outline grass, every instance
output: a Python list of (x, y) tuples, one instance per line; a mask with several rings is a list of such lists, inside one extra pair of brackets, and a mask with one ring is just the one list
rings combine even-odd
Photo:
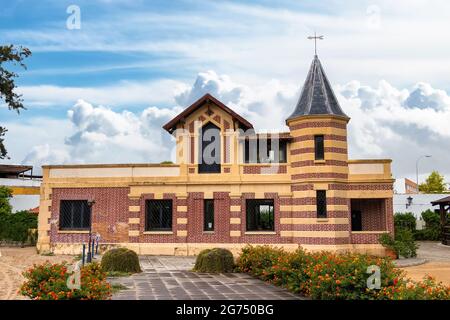
[(124, 277), (129, 276), (132, 274), (128, 272), (114, 271), (109, 271), (108, 273), (107, 271), (107, 276), (110, 277)]
[(74, 256), (74, 261), (78, 261), (82, 259), (82, 254), (79, 254)]
[(121, 284), (112, 284), (111, 287), (112, 294), (114, 294), (122, 290), (128, 289), (127, 287)]
[(44, 252), (40, 254), (43, 256), (54, 256), (54, 253), (52, 252)]

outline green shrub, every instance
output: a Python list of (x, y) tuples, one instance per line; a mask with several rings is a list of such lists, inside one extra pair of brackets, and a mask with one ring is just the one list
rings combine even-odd
[(197, 257), (195, 265), (193, 270), (198, 272), (217, 273), (226, 273), (233, 272), (234, 268), (234, 259), (232, 254), (229, 250), (221, 248), (215, 248), (213, 249), (208, 249), (201, 251)]
[(416, 218), (411, 212), (401, 213), (397, 212), (394, 216), (394, 222), (395, 230), (404, 229), (410, 230), (411, 232), (415, 232), (416, 228)]
[(69, 289), (67, 286), (67, 279), (71, 274), (68, 270), (66, 263), (56, 264), (46, 263), (39, 265), (35, 265), (24, 272), (25, 281), (20, 288), (20, 293), (35, 300), (102, 300), (111, 298), (111, 287), (106, 280), (106, 276), (98, 263), (92, 263), (81, 268), (80, 277), (81, 283), (80, 289)]
[(417, 230), (415, 236), (416, 240), (427, 240), (436, 241), (440, 240), (441, 236), (441, 231), (440, 214), (429, 209), (421, 213), (423, 221), (425, 222), (425, 226), (423, 230)]
[(133, 251), (126, 248), (116, 248), (108, 251), (104, 254), (101, 261), (101, 265), (102, 269), (106, 272), (117, 272), (136, 273), (141, 272), (138, 255)]
[(20, 211), (15, 213), (4, 213), (0, 214), (0, 239), (32, 244), (33, 238), (30, 238), (30, 229), (37, 229), (37, 216), (29, 211)]
[(407, 258), (414, 257), (417, 255), (416, 252), (418, 247), (415, 242), (413, 233), (410, 230), (401, 228), (395, 231), (395, 238), (392, 237), (392, 235), (386, 233), (380, 236), (379, 240), (381, 244), (385, 247), (395, 251), (397, 255)]
[[(242, 251), (238, 261), (238, 270), (246, 272), (275, 285), (283, 286), (295, 293), (300, 293), (315, 299), (348, 299), (352, 300), (361, 299), (450, 299), (450, 286), (446, 286), (429, 278), (423, 282), (414, 282), (404, 277), (404, 272), (396, 268), (390, 259), (375, 257), (366, 255), (349, 253), (341, 254), (326, 252), (309, 253), (301, 249), (290, 253), (278, 248), (246, 246)], [(371, 275), (367, 273), (367, 268), (373, 265), (380, 267), (381, 281), (381, 290), (367, 288), (367, 279)]]

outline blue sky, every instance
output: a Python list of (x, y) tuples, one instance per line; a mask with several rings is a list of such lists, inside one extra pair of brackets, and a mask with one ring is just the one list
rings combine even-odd
[[(397, 176), (413, 175), (414, 168), (397, 154), (399, 143), (406, 149), (401, 152), (413, 158), (418, 154), (439, 152), (432, 144), (449, 141), (445, 125), (450, 113), (449, 91), (450, 51), (448, 12), (450, 7), (447, 1), (301, 1), (141, 1), (107, 0), (97, 1), (18, 1), (3, 1), (0, 13), (0, 42), (28, 46), (34, 55), (26, 61), (28, 69), (21, 72), (17, 82), (28, 109), (19, 116), (0, 105), (0, 122), (9, 128), (7, 144), (13, 163), (26, 162), (36, 164), (59, 162), (157, 161), (170, 156), (170, 150), (160, 156), (141, 150), (140, 145), (130, 149), (121, 157), (111, 159), (100, 150), (92, 150), (92, 136), (101, 137), (109, 148), (123, 148), (119, 138), (111, 138), (111, 132), (96, 125), (111, 116), (130, 121), (140, 128), (133, 132), (114, 130), (119, 136), (138, 135), (136, 140), (159, 136), (146, 147), (156, 148), (167, 139), (159, 126), (198, 95), (210, 90), (264, 129), (283, 127), (283, 117), (292, 110), (313, 56), (313, 43), (305, 39), (315, 31), (325, 35), (325, 40), (319, 42), (319, 56), (344, 108), (352, 115), (351, 130), (364, 137), (350, 140), (351, 155), (355, 157), (381, 157), (398, 159)], [(69, 5), (78, 5), (81, 13), (81, 30), (69, 30), (66, 26)], [(435, 167), (450, 174), (450, 167), (442, 157), (437, 157), (424, 171)], [(385, 114), (399, 114), (401, 119), (386, 118)], [(77, 122), (79, 112), (89, 124)], [(373, 116), (369, 124), (365, 116), (370, 111)], [(86, 152), (95, 156), (82, 156)]]

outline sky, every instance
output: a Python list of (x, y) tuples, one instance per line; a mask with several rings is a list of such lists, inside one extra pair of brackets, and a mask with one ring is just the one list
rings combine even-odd
[(1, 162), (31, 164), (38, 168), (43, 164), (158, 162), (173, 159), (173, 139), (160, 127), (207, 91), (253, 123), (258, 130), (286, 130), (285, 120), (293, 110), (314, 54), (314, 43), (306, 38), (316, 32), (325, 38), (318, 41), (318, 55), (344, 112), (351, 117), (349, 125), (349, 158), (392, 158), (394, 178), (416, 178), (416, 160), (423, 155), (433, 156), (419, 160), (420, 181), (435, 169), (450, 178), (450, 162), (446, 159), (450, 145), (450, 21), (450, 2), (437, 0), (361, 1), (204, 1), (192, 0), (178, 1), (72, 0), (12, 1), (0, 0), (0, 44), (24, 45), (34, 54), (26, 60), (27, 70), (18, 69), (18, 92), (22, 94), (27, 109), (18, 114), (11, 111), (0, 100), (0, 124), (8, 129), (6, 141), (10, 159)]

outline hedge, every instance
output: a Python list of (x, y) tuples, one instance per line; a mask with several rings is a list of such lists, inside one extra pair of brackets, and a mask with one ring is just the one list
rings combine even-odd
[[(275, 285), (284, 287), (293, 292), (316, 299), (334, 300), (339, 299), (352, 300), (429, 299), (450, 299), (450, 287), (436, 282), (432, 277), (426, 277), (422, 282), (416, 282), (406, 278), (404, 272), (396, 268), (391, 259), (351, 253), (338, 254), (324, 251), (311, 253), (305, 251), (300, 248), (294, 252), (287, 252), (282, 249), (265, 246), (247, 246), (243, 248), (237, 264), (240, 271), (249, 273), (256, 277)], [(367, 285), (367, 279), (371, 275), (367, 273), (368, 267), (374, 265), (380, 267), (381, 281), (381, 289), (369, 289)]]

